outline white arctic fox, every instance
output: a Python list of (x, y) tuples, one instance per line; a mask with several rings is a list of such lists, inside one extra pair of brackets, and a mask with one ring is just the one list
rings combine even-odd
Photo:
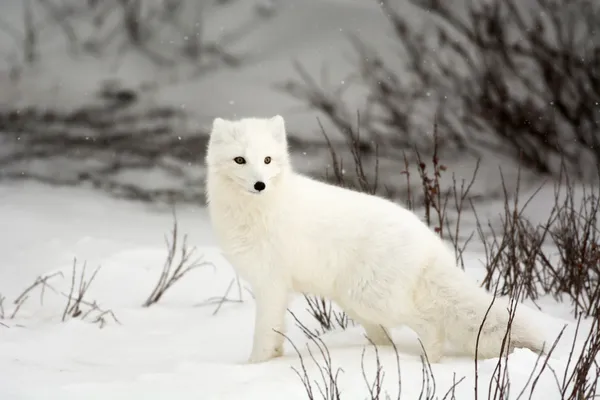
[[(453, 252), (437, 235), (412, 212), (388, 200), (326, 184), (295, 173), (292, 169), (288, 153), (284, 119), (279, 115), (268, 119), (249, 118), (233, 121), (218, 118), (214, 120), (207, 153), (207, 193), (210, 218), (223, 253), (236, 270), (252, 287), (256, 302), (254, 340), (249, 362), (260, 362), (282, 355), (284, 338), (275, 331), (284, 332), (284, 319), (290, 295), (298, 292), (322, 296), (335, 302), (364, 327), (368, 338), (376, 344), (390, 344), (388, 328), (406, 325), (417, 333), (431, 362), (437, 362), (442, 358), (446, 340), (460, 351), (474, 354), (477, 334), (492, 297), (456, 266)], [(498, 357), (509, 316), (506, 300), (497, 298), (487, 317), (480, 339), (478, 354), (482, 358)], [(512, 347), (526, 347), (539, 353), (543, 350), (542, 336), (517, 312), (512, 329)]]

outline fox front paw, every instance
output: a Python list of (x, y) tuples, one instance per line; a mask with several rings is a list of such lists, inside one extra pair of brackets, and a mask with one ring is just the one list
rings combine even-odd
[(281, 357), (283, 354), (283, 349), (282, 345), (272, 349), (267, 349), (253, 350), (248, 360), (248, 363), (253, 364), (265, 362), (274, 358)]

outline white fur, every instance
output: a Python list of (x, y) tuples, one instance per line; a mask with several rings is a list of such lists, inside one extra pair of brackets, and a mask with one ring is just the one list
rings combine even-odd
[[(295, 173), (291, 167), (287, 149), (285, 125), (281, 115), (268, 119), (246, 118), (234, 122), (215, 118), (207, 152), (207, 189), (210, 217), (219, 243), (226, 257), (238, 272), (252, 287), (257, 305), (253, 346), (249, 362), (261, 362), (282, 354), (283, 337), (275, 331), (285, 332), (284, 319), (290, 294), (301, 292), (325, 297), (335, 302), (364, 327), (368, 337), (377, 344), (389, 344), (388, 328), (406, 324), (418, 334), (431, 362), (438, 362), (443, 355), (446, 340), (462, 351), (474, 355), (477, 333), (492, 297), (456, 266), (453, 251), (412, 212), (388, 200), (326, 184)], [(482, 358), (498, 357), (508, 318), (507, 301), (498, 298), (489, 313), (480, 338), (478, 354)], [(518, 312), (512, 327), (512, 347), (526, 347), (540, 353), (544, 345), (540, 336)], [(256, 181), (263, 181), (267, 188), (259, 193), (252, 188)], [(246, 164), (239, 165), (232, 160), (237, 156), (245, 157)], [(271, 157), (271, 163), (264, 164), (265, 157)]]

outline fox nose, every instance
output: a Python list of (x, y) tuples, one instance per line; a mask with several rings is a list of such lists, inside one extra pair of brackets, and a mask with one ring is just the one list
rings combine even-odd
[(254, 189), (258, 191), (260, 191), (264, 190), (266, 186), (264, 182), (260, 181), (257, 181), (254, 185)]

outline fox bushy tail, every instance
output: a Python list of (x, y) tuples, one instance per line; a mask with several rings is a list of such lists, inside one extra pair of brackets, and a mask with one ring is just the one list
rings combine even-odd
[(447, 305), (453, 316), (446, 321), (450, 341), (455, 343), (471, 354), (477, 353), (481, 358), (489, 358), (502, 356), (502, 352), (509, 352), (516, 348), (527, 348), (539, 354), (544, 351), (544, 340), (540, 333), (529, 319), (520, 311), (524, 307), (517, 302), (513, 302), (503, 297), (494, 297), (474, 283), (465, 279), (463, 289), (457, 294), (455, 303)]
[(494, 297), (480, 286), (461, 269), (455, 266), (452, 258), (452, 266), (436, 264), (422, 275), (421, 289), (430, 294), (426, 297), (433, 298), (421, 311), (437, 316), (437, 320), (443, 325), (444, 336), (452, 346), (472, 355), (477, 351), (478, 358), (484, 359), (497, 357), (516, 348), (527, 348), (539, 354), (544, 352), (544, 338), (527, 316), (529, 310), (524, 306), (516, 302), (511, 302), (505, 297)]

